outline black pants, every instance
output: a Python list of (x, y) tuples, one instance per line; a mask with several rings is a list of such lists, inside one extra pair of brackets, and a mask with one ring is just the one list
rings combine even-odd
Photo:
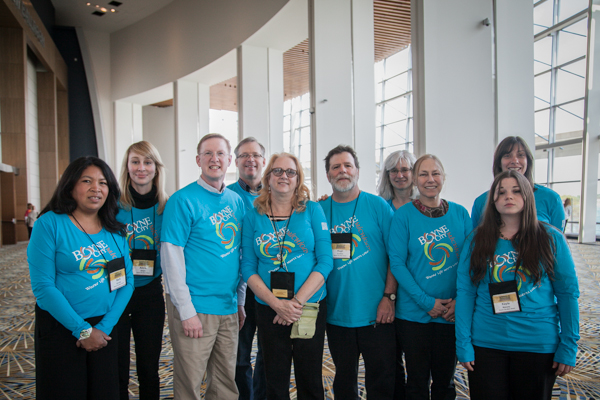
[(118, 346), (118, 359), (120, 396), (121, 400), (128, 399), (128, 387), (130, 375), (130, 335), (132, 330), (134, 336), (137, 373), (139, 384), (139, 397), (144, 400), (158, 399), (160, 394), (160, 381), (158, 371), (158, 365), (162, 347), (163, 331), (165, 316), (165, 307), (161, 277), (159, 276), (145, 286), (136, 287), (130, 300), (117, 325), (119, 329)]
[(396, 320), (401, 333), (405, 356), (407, 377), (406, 390), (406, 399), (413, 400), (429, 399), (430, 390), (429, 385), (431, 379), (431, 400), (449, 400), (457, 398), (454, 383), (454, 374), (456, 365), (455, 332), (453, 324), (439, 323), (432, 322), (424, 324), (403, 320)]
[(473, 373), (468, 371), (470, 394), (472, 400), (517, 400), (521, 399), (536, 400), (551, 400), (552, 390), (556, 379), (555, 371), (552, 367), (554, 354), (548, 353), (512, 352), (474, 346), (475, 354), (475, 364)]
[(235, 379), (239, 394), (239, 400), (266, 400), (266, 381), (262, 347), (260, 341), (258, 341), (256, 361), (255, 360), (254, 374), (251, 363), (251, 354), (253, 341), (257, 327), (256, 308), (257, 303), (254, 294), (248, 286), (246, 293), (245, 310), (246, 314), (246, 318), (243, 326), (239, 333), (238, 348)]
[(394, 400), (405, 400), (406, 398), (405, 389), (406, 391), (406, 376), (403, 359), (403, 353), (404, 353), (402, 340), (402, 336), (399, 329), (398, 324), (399, 319), (395, 319), (394, 324), (395, 328), (396, 342), (396, 356), (395, 381)]
[(316, 331), (314, 337), (310, 339), (290, 339), (291, 327), (272, 323), (276, 313), (268, 306), (257, 304), (258, 333), (262, 346), (264, 357), (267, 386), (267, 400), (290, 399), (289, 393), (292, 358), (294, 363), (294, 371), (297, 390), (297, 396), (298, 400), (313, 399), (324, 400), (324, 390), (322, 380), (322, 363), (327, 309), (325, 299), (321, 299), (320, 308), (316, 323)]
[[(66, 400), (79, 400), (83, 399), (94, 400), (117, 399), (119, 389), (117, 369), (117, 349), (116, 338), (117, 328), (108, 334), (112, 337), (107, 346), (97, 351), (88, 352), (84, 349), (76, 346), (77, 338), (48, 312), (43, 310), (36, 304), (35, 311), (35, 353), (36, 375), (36, 398), (40, 400), (53, 400), (57, 399)], [(85, 319), (93, 326), (101, 321), (102, 316)]]
[(333, 384), (333, 391), (337, 399), (359, 399), (358, 386), (358, 371), (359, 357), (362, 352), (365, 365), (365, 385), (369, 400), (393, 399), (395, 383), (395, 364), (396, 354), (395, 329), (393, 324), (380, 324), (354, 328), (350, 328), (327, 324), (327, 331), (328, 343), (335, 366), (335, 376)]

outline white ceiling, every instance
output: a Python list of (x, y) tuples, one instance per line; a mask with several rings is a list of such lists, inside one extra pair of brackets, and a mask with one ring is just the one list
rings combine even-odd
[[(174, 0), (117, 0), (123, 3), (118, 7), (108, 5), (110, 0), (52, 0), (56, 14), (55, 25), (78, 27), (93, 31), (112, 33), (130, 25), (150, 15), (164, 7)], [(102, 16), (92, 15), (96, 5), (107, 8), (109, 12)], [(114, 13), (110, 12), (111, 7), (118, 11)], [(89, 1), (92, 6), (86, 6)]]

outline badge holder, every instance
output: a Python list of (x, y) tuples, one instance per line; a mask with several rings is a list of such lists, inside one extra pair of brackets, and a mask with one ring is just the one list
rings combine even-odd
[(516, 280), (511, 281), (492, 283), (489, 284), (489, 291), (491, 299), (493, 311), (494, 314), (502, 314), (521, 311), (520, 300), (518, 293), (518, 289)]
[(352, 259), (352, 233), (331, 233), (332, 249), (332, 253), (333, 259)]
[(133, 272), (134, 276), (153, 276), (157, 255), (157, 251), (152, 249), (131, 249), (131, 256), (133, 267)]
[(279, 298), (291, 300), (295, 294), (294, 290), (295, 288), (295, 273), (286, 271), (276, 271), (270, 273), (271, 285), (271, 290), (274, 295)]
[(126, 269), (124, 260), (123, 256), (119, 258), (110, 261), (106, 264), (105, 268), (109, 277), (109, 288), (110, 292), (111, 292), (125, 286), (127, 282), (126, 281)]

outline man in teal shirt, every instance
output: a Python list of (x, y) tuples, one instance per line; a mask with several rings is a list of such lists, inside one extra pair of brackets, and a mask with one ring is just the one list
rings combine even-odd
[[(238, 349), (235, 378), (239, 393), (239, 400), (266, 400), (266, 382), (261, 345), (258, 341), (258, 350), (253, 374), (250, 356), (254, 337), (257, 329), (256, 320), (256, 304), (255, 295), (248, 286), (246, 292), (245, 308), (246, 318), (243, 328), (239, 331)], [(261, 181), (263, 169), (266, 163), (264, 146), (253, 137), (248, 137), (239, 142), (234, 150), (235, 162), (239, 172), (239, 181), (227, 187), (241, 196), (247, 211), (255, 207), (253, 203), (262, 187)]]

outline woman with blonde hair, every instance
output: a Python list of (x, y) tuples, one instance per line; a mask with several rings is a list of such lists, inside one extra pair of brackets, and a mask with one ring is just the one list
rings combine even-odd
[(378, 195), (387, 201), (394, 211), (417, 197), (418, 190), (417, 190), (413, 180), (413, 168), (417, 158), (411, 153), (404, 150), (400, 150), (391, 153), (384, 161), (384, 168), (380, 173), (380, 179), (377, 188)]
[(460, 252), (465, 239), (471, 231), (471, 223), (467, 210), (462, 206), (441, 198), (441, 192), (445, 183), (445, 173), (441, 161), (434, 155), (426, 154), (418, 159), (414, 166), (414, 181), (419, 191), (419, 198), (402, 207), (394, 214), (389, 235), (389, 248), (390, 268), (399, 285), (395, 324), (404, 346), (407, 373), (406, 399), (426, 399), (443, 400), (455, 398), (454, 373), (456, 364), (454, 326), (454, 311), (456, 303), (456, 274)]
[(125, 153), (120, 178), (121, 193), (119, 213), (116, 218), (126, 225), (131, 258), (133, 263), (135, 291), (118, 323), (119, 331), (119, 365), (120, 399), (129, 399), (128, 390), (130, 363), (130, 336), (132, 330), (135, 341), (137, 374), (139, 381), (140, 399), (159, 399), (160, 382), (158, 372), (158, 364), (162, 346), (162, 337), (165, 314), (165, 308), (161, 278), (160, 249), (160, 242), (163, 212), (167, 199), (165, 188), (165, 168), (157, 149), (148, 141), (141, 141), (131, 145)]
[(318, 204), (309, 200), (310, 193), (304, 182), (304, 174), (297, 157), (287, 153), (272, 155), (263, 176), (261, 193), (255, 201), (255, 208), (247, 213), (244, 220), (242, 244), (242, 271), (243, 277), (257, 297), (257, 321), (259, 338), (263, 347), (268, 399), (289, 399), (289, 387), (292, 358), (294, 362), (298, 399), (309, 399), (324, 398), (322, 379), (322, 359), (326, 319), (326, 280), (333, 267), (331, 241), (327, 223), (323, 210)]

